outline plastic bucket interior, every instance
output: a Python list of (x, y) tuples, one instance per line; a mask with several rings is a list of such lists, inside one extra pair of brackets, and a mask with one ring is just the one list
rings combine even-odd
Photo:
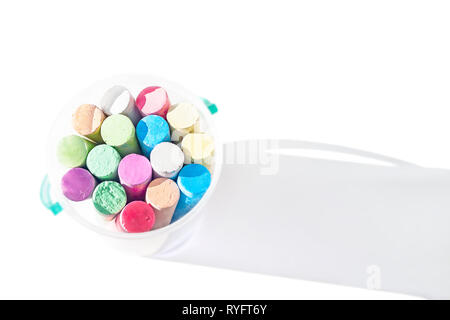
[[(84, 226), (100, 235), (113, 246), (128, 253), (148, 256), (160, 252), (166, 253), (186, 242), (198, 223), (202, 215), (208, 213), (202, 212), (202, 208), (214, 191), (219, 178), (222, 166), (222, 144), (216, 132), (212, 117), (214, 111), (208, 101), (194, 94), (174, 83), (161, 78), (150, 75), (118, 75), (96, 82), (80, 92), (70, 99), (58, 114), (50, 131), (47, 148), (48, 181), (41, 192), (41, 197), (50, 198), (47, 192), (51, 192), (51, 206), (56, 212), (62, 210)], [(166, 89), (172, 104), (180, 102), (189, 102), (195, 105), (199, 112), (205, 128), (205, 132), (213, 137), (215, 145), (214, 161), (211, 169), (212, 181), (210, 186), (204, 196), (194, 208), (179, 220), (163, 228), (143, 233), (124, 233), (116, 230), (113, 222), (106, 221), (96, 212), (91, 199), (79, 202), (70, 201), (63, 196), (60, 184), (61, 178), (68, 169), (59, 163), (56, 156), (56, 148), (59, 141), (64, 136), (75, 133), (71, 124), (72, 114), (79, 105), (87, 103), (98, 105), (102, 96), (106, 90), (115, 85), (122, 85), (130, 91), (134, 97), (144, 88), (150, 86), (160, 86)]]

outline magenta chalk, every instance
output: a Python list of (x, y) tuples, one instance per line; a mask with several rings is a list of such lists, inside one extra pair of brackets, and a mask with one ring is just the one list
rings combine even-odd
[(159, 115), (165, 119), (170, 106), (170, 102), (167, 93), (163, 88), (156, 86), (152, 86), (144, 89), (140, 92), (136, 99), (136, 105), (142, 116), (144, 117), (148, 115)]
[(126, 205), (120, 214), (116, 218), (116, 226), (119, 231), (134, 233), (146, 232), (151, 230), (155, 222), (155, 214), (153, 209), (150, 205), (143, 201), (133, 201)]
[(70, 200), (75, 201), (81, 201), (86, 199), (90, 197), (95, 187), (96, 183), (95, 179), (89, 171), (85, 169), (81, 168), (73, 168), (68, 171), (63, 177), (61, 181), (61, 186), (64, 196)]
[(152, 167), (149, 160), (145, 157), (141, 155), (135, 154), (129, 154), (123, 158), (119, 164), (118, 171), (120, 182), (124, 188), (127, 194), (128, 201), (139, 200), (144, 200), (147, 187), (152, 178)]

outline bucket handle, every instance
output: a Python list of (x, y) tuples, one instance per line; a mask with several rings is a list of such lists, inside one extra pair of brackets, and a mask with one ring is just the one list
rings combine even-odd
[(51, 186), (47, 175), (46, 174), (42, 181), (40, 189), (40, 199), (42, 204), (55, 215), (59, 213), (63, 210), (61, 205), (57, 202), (53, 202), (51, 198), (50, 191)]
[(215, 115), (213, 114), (217, 113), (218, 109), (216, 105), (217, 104), (215, 104), (211, 102), (207, 99), (205, 98), (201, 98), (203, 102), (206, 106), (212, 115)]

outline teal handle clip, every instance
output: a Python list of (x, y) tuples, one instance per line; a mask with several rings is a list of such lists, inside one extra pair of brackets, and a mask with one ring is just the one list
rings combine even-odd
[(207, 107), (209, 110), (211, 114), (213, 114), (217, 113), (218, 109), (216, 105), (205, 98), (202, 98), (202, 99), (204, 103)]
[(61, 205), (57, 202), (53, 202), (50, 195), (50, 188), (51, 186), (48, 177), (48, 175), (46, 175), (43, 180), (41, 184), (40, 193), (40, 199), (43, 205), (55, 215), (56, 215), (63, 210)]

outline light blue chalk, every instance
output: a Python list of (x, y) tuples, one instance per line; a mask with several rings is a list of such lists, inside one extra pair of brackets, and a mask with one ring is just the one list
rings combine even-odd
[(184, 193), (180, 192), (180, 197), (175, 211), (172, 218), (171, 223), (172, 223), (176, 221), (182, 217), (187, 213), (199, 202), (203, 195), (193, 198), (187, 197)]
[(205, 166), (198, 164), (188, 164), (179, 173), (177, 180), (177, 183), (180, 190), (180, 198), (176, 208), (171, 222), (178, 220), (191, 210), (201, 199), (211, 183), (211, 175), (209, 171)]
[(162, 117), (155, 115), (150, 115), (141, 119), (138, 123), (136, 127), (136, 134), (142, 151), (145, 156), (149, 157), (151, 152), (156, 145), (162, 142), (166, 142), (170, 141), (170, 132), (168, 123)]

